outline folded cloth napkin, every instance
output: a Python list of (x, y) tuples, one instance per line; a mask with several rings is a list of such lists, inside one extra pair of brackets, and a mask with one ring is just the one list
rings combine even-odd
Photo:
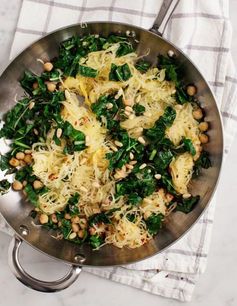
[[(225, 131), (225, 153), (228, 153), (234, 133), (234, 125), (237, 118), (235, 100), (237, 96), (236, 87), (237, 80), (230, 53), (231, 36), (232, 32), (228, 12), (228, 0), (198, 0), (180, 0), (164, 32), (164, 36), (183, 50), (197, 65), (211, 86), (216, 97), (218, 105), (222, 115)], [(206, 265), (214, 215), (215, 200), (212, 201), (208, 209), (200, 219), (185, 236), (162, 253), (141, 262), (122, 267), (98, 268), (84, 268), (85, 271), (156, 294), (185, 301), (190, 300), (199, 274), (204, 272)], [(151, 27), (162, 4), (162, 0), (139, 0), (133, 1), (117, 0), (84, 0), (80, 1), (76, 0), (23, 0), (15, 35), (11, 51), (11, 57), (13, 57), (32, 42), (49, 32), (57, 28), (79, 22), (94, 21), (117, 21), (136, 25), (147, 29)], [(3, 221), (0, 217), (0, 229), (10, 232)]]

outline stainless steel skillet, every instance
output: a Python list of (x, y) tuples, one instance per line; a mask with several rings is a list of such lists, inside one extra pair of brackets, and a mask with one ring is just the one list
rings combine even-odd
[[(75, 245), (67, 241), (59, 241), (50, 236), (47, 230), (34, 223), (29, 215), (33, 207), (21, 198), (17, 193), (11, 192), (1, 197), (0, 202), (0, 212), (10, 226), (16, 232), (9, 249), (9, 262), (12, 269), (17, 278), (26, 285), (36, 290), (47, 292), (62, 290), (74, 282), (78, 276), (83, 265), (94, 266), (108, 266), (126, 264), (147, 258), (163, 250), (169, 246), (187, 232), (205, 210), (215, 190), (221, 168), (223, 147), (223, 136), (220, 115), (213, 95), (206, 81), (190, 59), (171, 43), (161, 37), (159, 30), (166, 14), (172, 1), (170, 0), (164, 3), (163, 9), (158, 16), (154, 26), (150, 31), (126, 24), (119, 23), (95, 22), (87, 23), (86, 27), (79, 25), (72, 26), (53, 32), (30, 46), (11, 62), (0, 78), (0, 111), (5, 114), (15, 103), (15, 95), (21, 96), (23, 92), (19, 84), (19, 80), (27, 68), (39, 74), (40, 68), (36, 61), (37, 58), (48, 59), (55, 57), (60, 42), (74, 35), (99, 34), (106, 37), (111, 33), (124, 33), (134, 31), (139, 42), (137, 48), (137, 53), (144, 53), (144, 50), (150, 49), (148, 60), (155, 64), (158, 53), (165, 55), (170, 49), (174, 52), (183, 68), (185, 73), (185, 79), (187, 83), (194, 83), (198, 89), (198, 98), (206, 113), (206, 119), (211, 125), (209, 132), (210, 141), (205, 148), (211, 153), (212, 167), (204, 171), (201, 177), (192, 184), (193, 193), (201, 195), (201, 200), (192, 212), (186, 215), (178, 212), (172, 213), (167, 220), (166, 224), (157, 237), (138, 249), (133, 250), (125, 249), (121, 250), (112, 246), (106, 246), (98, 251), (94, 251), (86, 245), (82, 246)], [(23, 240), (35, 248), (55, 258), (71, 265), (71, 269), (66, 276), (56, 282), (46, 282), (35, 279), (24, 271), (19, 262), (19, 248)]]

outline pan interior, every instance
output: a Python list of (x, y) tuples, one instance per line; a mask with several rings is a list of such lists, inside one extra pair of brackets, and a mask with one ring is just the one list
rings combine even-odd
[[(32, 206), (23, 199), (17, 193), (11, 192), (1, 197), (0, 202), (0, 211), (10, 226), (26, 241), (39, 250), (58, 259), (71, 263), (78, 264), (76, 255), (81, 255), (85, 258), (84, 265), (104, 266), (126, 264), (144, 259), (157, 253), (169, 246), (186, 233), (204, 211), (215, 189), (218, 179), (222, 161), (223, 139), (221, 122), (218, 110), (213, 96), (205, 80), (197, 69), (186, 56), (173, 45), (162, 38), (148, 31), (129, 25), (114, 23), (89, 23), (83, 28), (79, 25), (72, 26), (55, 32), (43, 38), (29, 47), (18, 56), (8, 67), (0, 78), (0, 103), (1, 113), (4, 113), (12, 107), (15, 103), (15, 96), (21, 97), (23, 93), (18, 81), (22, 76), (25, 70), (30, 70), (36, 73), (40, 73), (40, 66), (36, 60), (38, 58), (45, 59), (49, 59), (57, 56), (58, 48), (60, 42), (74, 35), (99, 34), (106, 37), (111, 33), (125, 33), (127, 30), (136, 32), (137, 48), (137, 52), (142, 55), (150, 48), (148, 59), (152, 64), (156, 63), (158, 53), (166, 55), (169, 50), (173, 50), (183, 67), (186, 77), (188, 83), (195, 83), (198, 89), (198, 97), (206, 113), (206, 119), (210, 124), (211, 127), (209, 133), (210, 141), (206, 146), (206, 150), (210, 152), (212, 163), (212, 167), (207, 170), (203, 171), (201, 176), (192, 182), (192, 194), (198, 194), (202, 197), (199, 203), (192, 212), (187, 215), (179, 212), (172, 213), (167, 219), (165, 225), (156, 237), (146, 244), (137, 249), (121, 249), (108, 245), (102, 248), (98, 251), (94, 251), (87, 245), (79, 246), (64, 240), (56, 240), (53, 236), (53, 232), (49, 232), (37, 224), (35, 224), (33, 219), (29, 216)], [(25, 237), (21, 233), (22, 224), (29, 229), (29, 234)]]

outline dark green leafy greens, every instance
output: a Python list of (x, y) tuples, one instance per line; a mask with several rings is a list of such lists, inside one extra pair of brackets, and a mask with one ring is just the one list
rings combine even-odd
[(156, 235), (161, 228), (163, 220), (164, 220), (164, 216), (161, 214), (152, 214), (146, 221), (146, 225), (148, 230), (151, 235)]
[(6, 193), (7, 193), (10, 188), (11, 184), (9, 183), (7, 179), (4, 179), (0, 181), (0, 195), (2, 195)]
[(144, 60), (141, 60), (137, 62), (135, 66), (137, 70), (138, 70), (143, 73), (147, 72), (151, 65), (150, 64), (150, 63)]
[(121, 82), (126, 81), (132, 77), (132, 75), (128, 64), (127, 63), (120, 66), (117, 66), (114, 64), (111, 65), (111, 69), (109, 75), (109, 80), (114, 81), (119, 81)]
[(176, 210), (179, 211), (184, 212), (182, 213), (187, 213), (191, 212), (194, 208), (195, 206), (198, 202), (200, 198), (200, 196), (192, 196), (189, 198), (185, 199), (183, 198), (179, 200), (181, 201), (178, 201), (178, 203), (176, 207)]

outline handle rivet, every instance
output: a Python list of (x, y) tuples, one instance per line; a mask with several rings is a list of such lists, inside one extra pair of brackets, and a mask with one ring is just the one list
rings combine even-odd
[(82, 263), (86, 260), (85, 256), (84, 256), (80, 254), (76, 254), (74, 257), (74, 261), (78, 263)]
[(23, 225), (20, 225), (19, 229), (22, 236), (27, 236), (29, 234), (29, 230), (27, 226)]

